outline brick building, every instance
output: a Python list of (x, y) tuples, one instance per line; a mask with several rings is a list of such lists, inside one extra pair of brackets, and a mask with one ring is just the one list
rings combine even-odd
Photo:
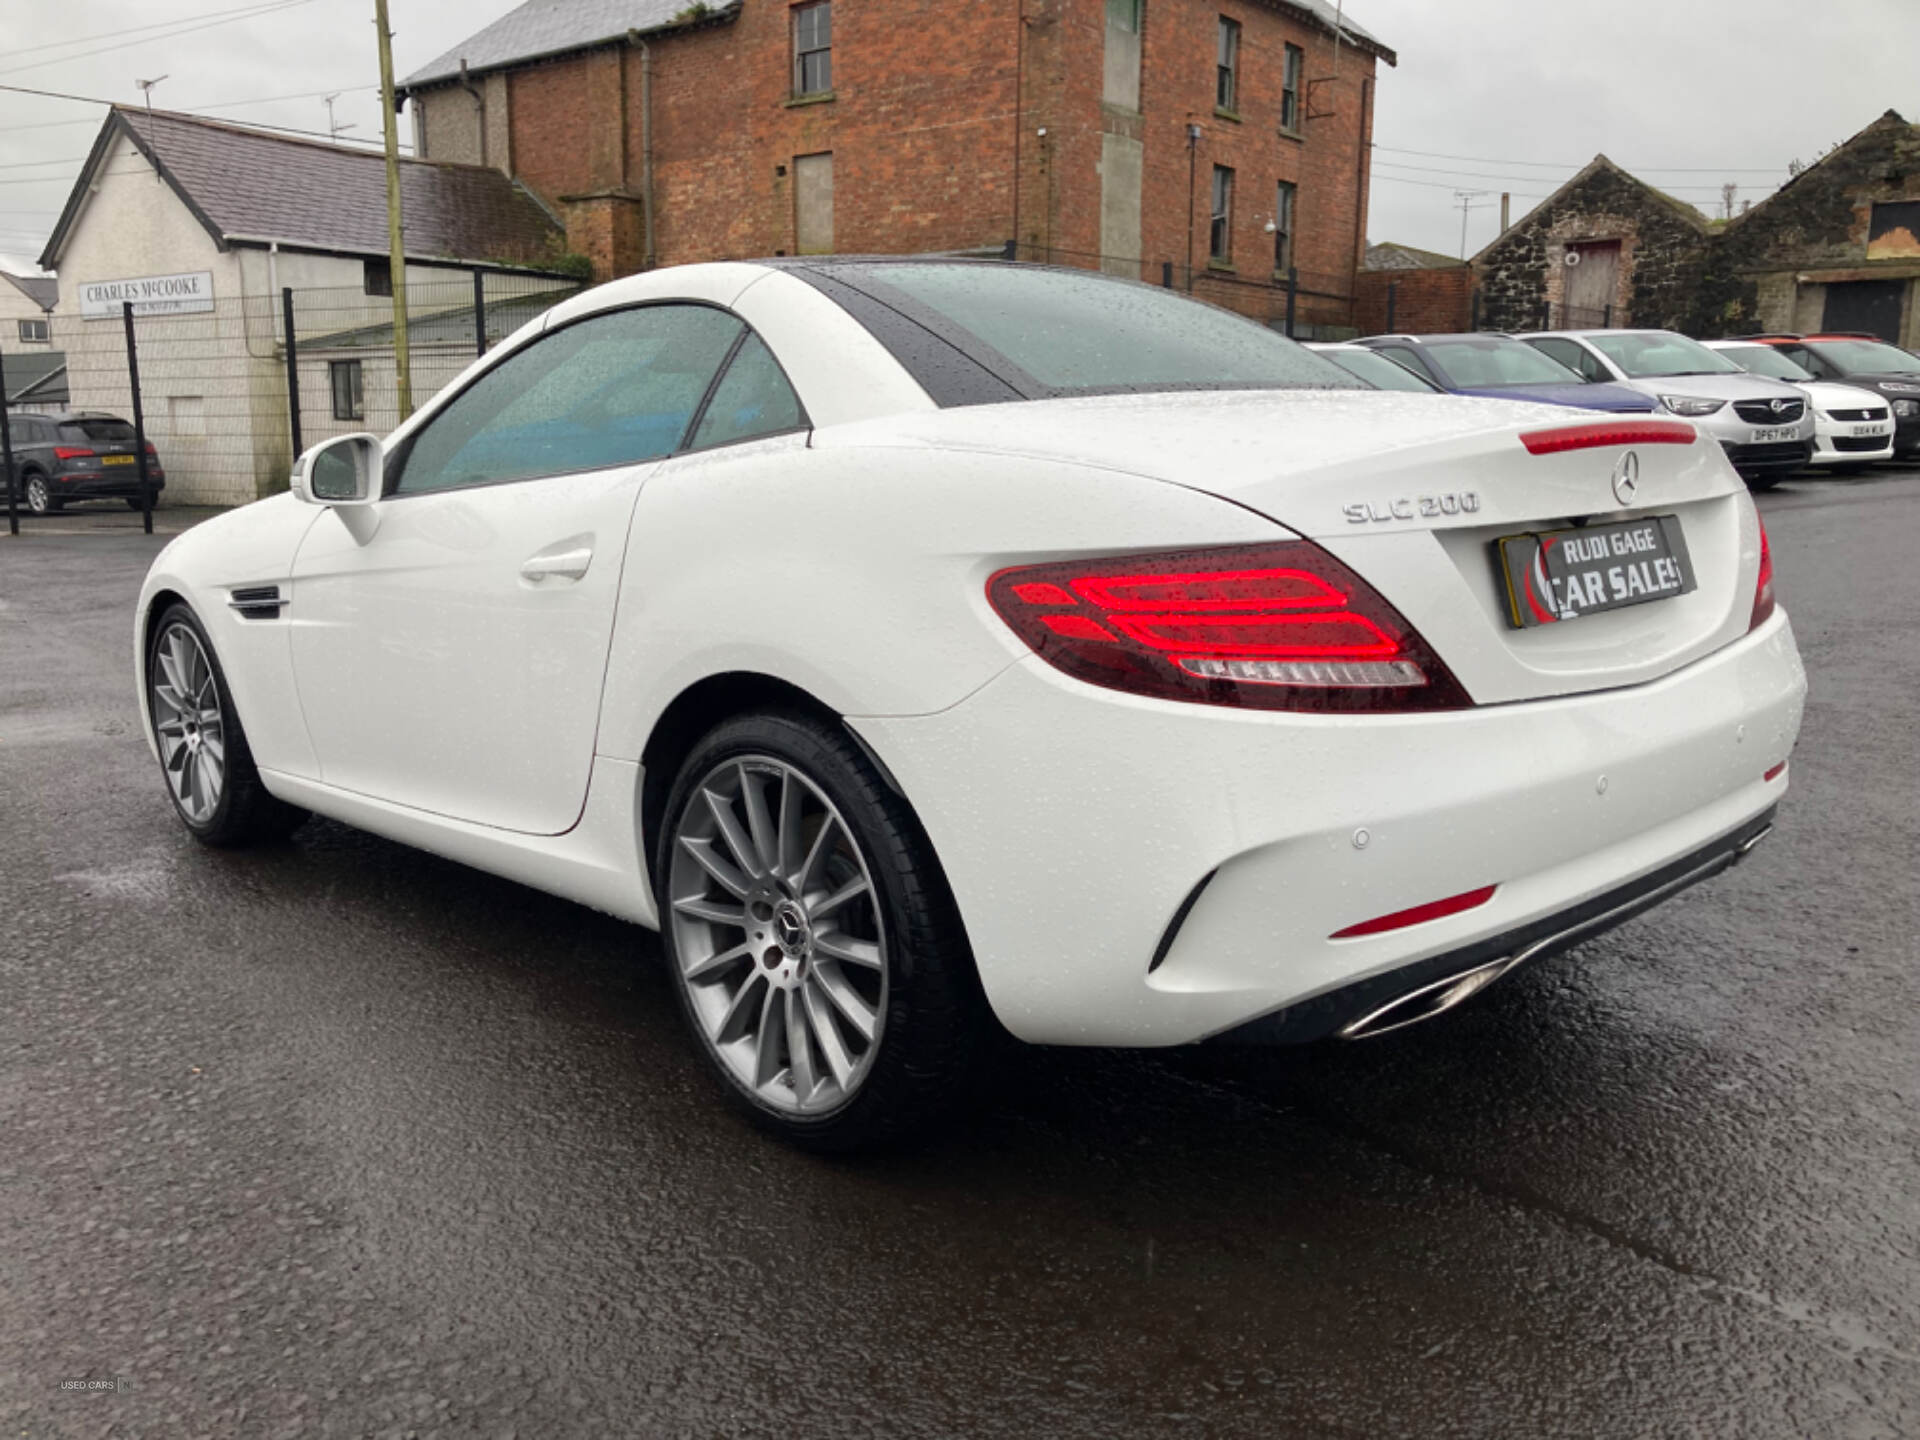
[(1325, 0), (1000, 0), (960, 6), (917, 0), (531, 0), (405, 80), (420, 157), (491, 164), (532, 188), (565, 220), (570, 245), (604, 278), (666, 263), (790, 253), (1002, 252), (1015, 240), (1021, 257), (1097, 266), (1158, 281), (1171, 264), (1177, 281), (1256, 313), (1278, 315), (1277, 271), (1298, 269), (1302, 319), (1345, 323), (1364, 240), (1375, 66), (1396, 56)]

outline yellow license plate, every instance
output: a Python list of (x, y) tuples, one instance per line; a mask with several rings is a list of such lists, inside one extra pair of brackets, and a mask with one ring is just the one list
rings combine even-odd
[(136, 463), (136, 457), (131, 455), (117, 454), (111, 454), (102, 457), (102, 465), (132, 465)]

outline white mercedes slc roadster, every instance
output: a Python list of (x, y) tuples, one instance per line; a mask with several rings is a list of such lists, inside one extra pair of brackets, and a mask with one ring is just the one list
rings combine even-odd
[(1444, 1013), (1507, 973), (1616, 923), (1741, 859), (1771, 827), (1806, 687), (1753, 502), (1716, 443), (1671, 418), (1570, 419), (1566, 409), (1375, 390), (1263, 326), (1167, 291), (1082, 272), (958, 260), (792, 259), (659, 270), (579, 294), (522, 329), (390, 435), (334, 438), (299, 458), (290, 492), (200, 524), (160, 553), (141, 593), (135, 631), (140, 708), (176, 812), (213, 845), (282, 835), (312, 811), (657, 928), (685, 1016), (719, 1084), (758, 1121), (801, 1145), (847, 1149), (895, 1136), (955, 1095), (995, 1023), (1028, 1043), (1118, 1046), (1368, 1037)]

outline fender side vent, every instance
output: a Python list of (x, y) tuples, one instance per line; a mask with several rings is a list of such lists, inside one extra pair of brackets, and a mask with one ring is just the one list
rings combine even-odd
[(230, 606), (247, 620), (270, 620), (279, 618), (283, 602), (277, 585), (236, 588), (230, 592)]

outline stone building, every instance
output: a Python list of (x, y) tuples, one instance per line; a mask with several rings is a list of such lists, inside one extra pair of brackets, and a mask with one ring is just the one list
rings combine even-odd
[(1909, 348), (1920, 346), (1920, 128), (1892, 109), (1715, 235), (1692, 319), (1696, 334), (1719, 335), (1758, 331), (1861, 331)]
[(1710, 232), (1708, 220), (1698, 210), (1656, 189), (1600, 155), (1473, 258), (1482, 328), (1517, 331), (1557, 328), (1635, 327), (1686, 328), (1695, 309)]
[(1294, 268), (1310, 301), (1345, 321), (1363, 245), (1376, 62), (1397, 57), (1327, 0), (1015, 0), (959, 6), (927, 0), (726, 0), (688, 5), (684, 0), (531, 0), (406, 78), (418, 156), (491, 165), (529, 186), (565, 220), (570, 248), (590, 258), (597, 279), (690, 260), (812, 253), (1005, 252), (1161, 280), (1168, 265), (1203, 293), (1271, 305), (1277, 274)]

